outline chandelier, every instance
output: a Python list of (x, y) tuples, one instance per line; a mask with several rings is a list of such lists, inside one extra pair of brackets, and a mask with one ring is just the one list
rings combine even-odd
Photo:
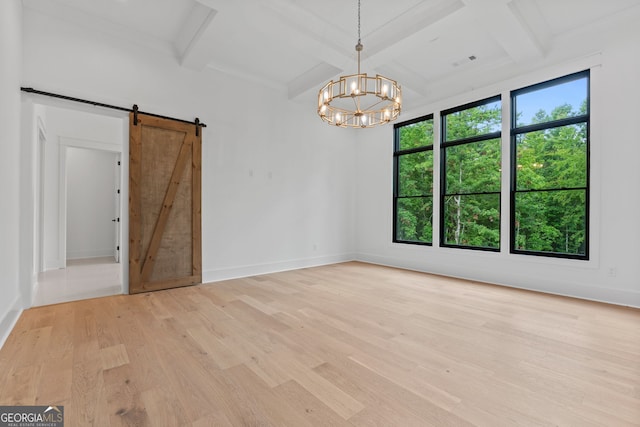
[(357, 74), (341, 76), (337, 81), (332, 80), (323, 86), (318, 93), (318, 113), (322, 120), (330, 124), (342, 127), (365, 128), (384, 124), (396, 119), (401, 111), (401, 88), (396, 81), (380, 75), (371, 78), (365, 73), (361, 73), (360, 64), (361, 53), (363, 49), (360, 32), (360, 0), (358, 0), (358, 41), (355, 47), (357, 54)]

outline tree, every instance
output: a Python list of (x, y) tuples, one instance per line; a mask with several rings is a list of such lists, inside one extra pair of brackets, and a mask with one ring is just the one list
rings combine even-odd
[(433, 119), (429, 119), (399, 128), (398, 150), (423, 149), (422, 151), (399, 155), (397, 161), (398, 198), (396, 200), (397, 221), (396, 226), (396, 239), (402, 241), (432, 242), (433, 204), (433, 153), (432, 149), (433, 141)]
[[(444, 236), (446, 244), (498, 248), (500, 239), (500, 199), (501, 159), (500, 138), (495, 138), (444, 147), (445, 165), (445, 177)], [(501, 129), (501, 111), (499, 101), (467, 109), (446, 115), (445, 144), (470, 138), (490, 134)]]
[[(587, 166), (587, 146), (586, 123), (582, 123), (553, 127), (543, 130), (519, 135), (516, 143), (517, 175), (517, 190), (522, 192), (516, 194), (516, 248), (524, 250), (576, 254), (583, 254), (585, 250), (586, 228), (585, 217)], [(549, 114), (540, 109), (533, 119), (533, 123), (546, 123), (570, 117), (583, 116), (586, 112), (586, 99), (577, 112), (568, 103), (555, 107)]]

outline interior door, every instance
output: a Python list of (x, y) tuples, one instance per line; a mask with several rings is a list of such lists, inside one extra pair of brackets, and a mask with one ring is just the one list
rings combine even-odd
[(131, 112), (130, 125), (129, 233), (130, 237), (129, 258), (129, 293), (137, 293), (191, 285), (201, 283), (201, 134), (195, 125), (141, 114), (137, 114), (137, 125)]

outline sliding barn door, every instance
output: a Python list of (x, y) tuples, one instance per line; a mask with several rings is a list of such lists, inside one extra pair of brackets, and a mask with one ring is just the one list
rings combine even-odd
[(196, 136), (196, 125), (139, 114), (135, 125), (133, 112), (130, 116), (130, 184), (129, 233), (130, 238), (129, 257), (129, 290), (131, 294), (197, 284), (201, 282), (201, 131)]

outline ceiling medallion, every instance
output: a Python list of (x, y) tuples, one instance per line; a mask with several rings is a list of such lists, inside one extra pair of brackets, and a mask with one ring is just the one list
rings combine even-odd
[(401, 88), (396, 81), (380, 75), (371, 78), (365, 73), (361, 73), (360, 66), (360, 59), (363, 48), (360, 35), (360, 0), (358, 0), (358, 42), (355, 48), (357, 52), (357, 74), (341, 76), (337, 81), (331, 80), (320, 89), (318, 96), (318, 113), (322, 120), (330, 124), (342, 127), (366, 128), (388, 123), (396, 119), (401, 111)]

